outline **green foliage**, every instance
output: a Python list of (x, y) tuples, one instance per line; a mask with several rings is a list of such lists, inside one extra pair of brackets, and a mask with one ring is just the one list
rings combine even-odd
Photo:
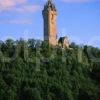
[[(4, 42), (0, 41), (0, 100), (100, 100), (100, 70), (100, 62), (95, 62), (96, 60), (95, 58), (93, 63), (93, 57), (91, 60), (91, 57), (87, 51), (90, 50), (88, 46), (80, 47), (74, 43), (71, 44), (71, 49), (56, 47), (49, 46), (46, 42), (42, 42), (39, 40), (29, 39), (28, 42), (22, 39), (18, 41), (14, 41), (10, 39)], [(100, 49), (91, 47), (91, 50), (92, 56), (100, 58)]]

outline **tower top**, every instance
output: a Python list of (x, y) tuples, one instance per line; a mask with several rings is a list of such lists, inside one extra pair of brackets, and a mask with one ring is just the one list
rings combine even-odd
[(53, 0), (48, 0), (48, 2), (51, 2)]
[(48, 2), (52, 2), (52, 0), (48, 0)]
[(50, 9), (54, 11), (56, 11), (56, 8), (52, 1), (53, 0), (47, 0), (47, 2), (45, 6), (44, 5), (44, 10), (49, 10)]

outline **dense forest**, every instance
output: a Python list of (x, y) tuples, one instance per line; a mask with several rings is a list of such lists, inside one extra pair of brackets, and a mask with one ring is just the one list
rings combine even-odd
[(49, 46), (46, 42), (44, 42), (38, 40), (30, 39), (26, 41), (22, 39), (16, 41), (9, 39), (5, 41), (0, 41), (0, 100), (100, 100), (100, 50), (99, 48), (95, 48), (91, 46), (79, 46), (72, 42), (69, 49), (66, 48), (56, 47)]

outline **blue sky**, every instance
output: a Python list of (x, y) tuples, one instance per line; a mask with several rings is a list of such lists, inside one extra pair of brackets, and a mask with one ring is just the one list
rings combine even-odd
[[(79, 44), (88, 44), (100, 47), (100, 24), (100, 1), (98, 0), (53, 0), (53, 1), (56, 6), (58, 15), (57, 16), (57, 29), (58, 37), (63, 36), (67, 36), (71, 42), (75, 42)], [(32, 38), (39, 39), (43, 39), (43, 25), (42, 10), (46, 0), (0, 0), (0, 40), (5, 40), (8, 38), (15, 39), (26, 38), (24, 39)]]

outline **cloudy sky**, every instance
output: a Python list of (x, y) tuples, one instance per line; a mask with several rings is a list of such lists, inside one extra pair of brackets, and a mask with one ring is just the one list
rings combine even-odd
[[(89, 44), (99, 46), (100, 44), (100, 0), (52, 0), (56, 6), (58, 15), (57, 18), (57, 29), (58, 37), (63, 36), (67, 36), (71, 42), (73, 41), (79, 44)], [(0, 40), (6, 40), (7, 38), (18, 39), (22, 38), (29, 39), (27, 38), (43, 39), (43, 25), (42, 10), (46, 0), (0, 0)]]

